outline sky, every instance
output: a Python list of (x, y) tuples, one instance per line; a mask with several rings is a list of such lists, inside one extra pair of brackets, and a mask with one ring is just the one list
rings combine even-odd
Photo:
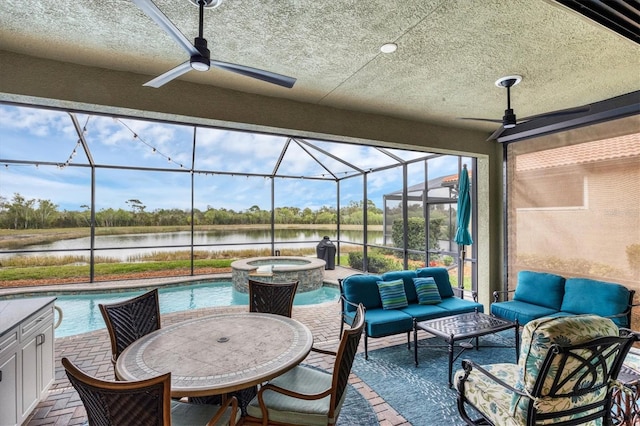
[[(148, 211), (173, 208), (191, 209), (191, 169), (195, 185), (194, 206), (202, 211), (210, 207), (243, 211), (255, 205), (267, 211), (271, 206), (271, 179), (263, 177), (273, 173), (281, 156), (277, 174), (295, 178), (275, 178), (275, 205), (316, 209), (325, 206), (335, 207), (337, 191), (332, 173), (339, 178), (359, 175), (356, 169), (369, 170), (394, 164), (395, 160), (373, 147), (304, 139), (319, 149), (291, 142), (282, 156), (283, 148), (289, 139), (283, 136), (189, 126), (149, 121), (74, 113), (77, 125), (86, 140), (94, 163), (103, 166), (96, 169), (96, 209), (131, 209), (127, 201), (133, 199), (141, 201)], [(78, 166), (90, 164), (71, 116), (66, 112), (0, 104), (0, 196), (10, 201), (16, 192), (28, 199), (50, 200), (61, 210), (84, 210), (83, 206), (90, 205), (91, 168)], [(382, 207), (383, 194), (402, 189), (402, 172), (400, 167), (389, 170), (369, 173), (367, 179), (367, 195), (378, 207)], [(340, 189), (341, 206), (363, 199), (363, 180), (360, 176), (341, 180)], [(442, 156), (428, 160), (429, 179), (457, 173), (457, 156)], [(409, 186), (424, 181), (423, 163), (409, 165)], [(426, 153), (391, 149), (392, 154), (407, 160), (423, 157)], [(152, 172), (112, 168), (113, 166), (153, 168)], [(320, 181), (304, 177), (325, 178)]]

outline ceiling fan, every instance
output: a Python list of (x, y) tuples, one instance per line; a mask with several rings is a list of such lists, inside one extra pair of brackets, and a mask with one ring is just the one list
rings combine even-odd
[(518, 124), (536, 119), (567, 115), (590, 111), (590, 106), (585, 106), (561, 110), (549, 112), (517, 119), (513, 109), (511, 107), (511, 88), (519, 83), (523, 78), (518, 75), (510, 75), (498, 79), (495, 83), (496, 86), (507, 89), (507, 108), (502, 119), (496, 119), (474, 118), (463, 117), (460, 119), (492, 122), (502, 124), (486, 141), (497, 139), (502, 133), (506, 129), (514, 128)]
[(213, 8), (218, 6), (223, 0), (188, 0), (199, 6), (199, 33), (192, 44), (158, 8), (151, 0), (132, 0), (139, 8), (190, 54), (190, 59), (174, 68), (144, 84), (146, 86), (157, 88), (192, 70), (203, 71), (208, 71), (212, 66), (288, 88), (292, 88), (297, 79), (291, 77), (247, 66), (219, 61), (210, 59), (210, 52), (207, 46), (207, 41), (203, 36), (203, 21), (204, 7)]

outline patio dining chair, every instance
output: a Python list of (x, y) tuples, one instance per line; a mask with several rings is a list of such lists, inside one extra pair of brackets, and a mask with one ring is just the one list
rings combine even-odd
[(225, 425), (234, 426), (240, 417), (237, 401), (233, 396), (220, 405), (195, 405), (172, 400), (170, 396), (171, 372), (151, 379), (139, 381), (108, 381), (93, 377), (85, 373), (65, 357), (62, 362), (69, 380), (78, 393), (87, 413), (88, 425), (130, 426), (128, 425), (145, 426), (197, 425), (218, 426)]
[[(458, 396), (458, 411), (468, 425), (563, 425), (610, 425), (612, 420), (612, 396), (615, 390), (624, 386), (617, 379), (625, 357), (638, 336), (619, 329), (610, 319), (594, 315), (578, 315), (563, 317), (544, 317), (528, 322), (523, 330), (519, 364), (504, 364), (478, 365), (469, 360), (462, 361), (463, 369), (456, 373), (455, 380)], [(472, 420), (468, 406), (472, 407), (481, 415)]]
[(275, 425), (335, 425), (345, 398), (348, 380), (361, 337), (364, 325), (364, 308), (361, 303), (357, 309), (355, 318), (352, 328), (344, 330), (336, 353), (332, 353), (335, 357), (333, 372), (329, 373), (309, 366), (301, 365), (295, 367), (282, 375), (271, 380), (260, 388), (256, 397), (252, 399), (247, 408), (247, 416), (244, 424)]
[(158, 289), (153, 290), (136, 297), (121, 302), (110, 304), (99, 304), (99, 308), (108, 330), (112, 351), (112, 356), (111, 361), (115, 365), (118, 357), (129, 345), (139, 338), (161, 328), (161, 323), (159, 306)]
[(292, 316), (292, 312), (293, 302), (299, 282), (297, 281), (282, 283), (268, 283), (250, 279), (248, 280), (249, 296), (249, 304), (250, 312), (270, 313), (290, 317)]

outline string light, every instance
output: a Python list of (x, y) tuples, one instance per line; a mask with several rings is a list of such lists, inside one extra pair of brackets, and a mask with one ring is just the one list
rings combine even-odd
[(64, 166), (60, 166), (58, 167), (63, 168), (67, 166), (73, 161), (73, 156), (74, 158), (77, 154), (77, 150), (78, 148), (81, 144), (81, 140), (79, 138), (75, 146), (70, 154), (68, 158), (64, 164)]
[(171, 159), (171, 157), (162, 153), (154, 146), (145, 140), (125, 123), (120, 119), (116, 117), (113, 117), (114, 121), (118, 122), (124, 127), (131, 132), (133, 139), (143, 143), (151, 149), (152, 154), (157, 154), (167, 159), (167, 163), (173, 163), (180, 168), (184, 168), (183, 165)]

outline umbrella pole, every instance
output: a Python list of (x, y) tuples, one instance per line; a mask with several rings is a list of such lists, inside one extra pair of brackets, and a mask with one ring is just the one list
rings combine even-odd
[(458, 284), (458, 288), (464, 288), (464, 276), (465, 260), (466, 254), (465, 245), (463, 245), (462, 244), (459, 258), (460, 260), (459, 273)]

